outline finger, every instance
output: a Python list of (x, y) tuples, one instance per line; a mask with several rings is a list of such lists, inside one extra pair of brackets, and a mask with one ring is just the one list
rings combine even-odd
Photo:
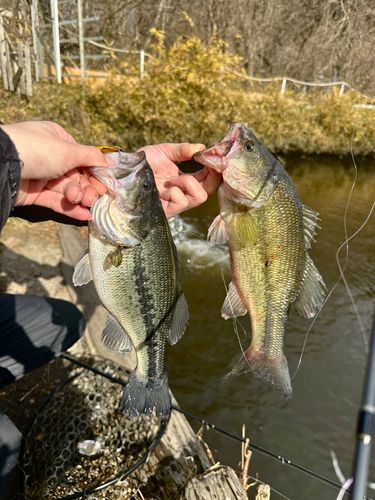
[(174, 186), (170, 188), (163, 191), (160, 195), (161, 200), (164, 210), (168, 219), (180, 213), (188, 208), (190, 203), (188, 199), (181, 190), (177, 187)]
[(177, 144), (171, 143), (167, 143), (163, 144), (160, 144), (159, 147), (164, 153), (168, 159), (174, 162), (177, 161), (186, 161), (192, 159), (194, 154), (199, 151), (200, 151), (206, 148), (203, 144), (199, 144), (181, 143)]
[(170, 180), (173, 185), (179, 188), (185, 195), (189, 201), (189, 208), (195, 207), (201, 204), (207, 200), (208, 195), (202, 185), (198, 182), (194, 176), (187, 174), (183, 174), (172, 178)]
[(46, 188), (56, 193), (63, 194), (70, 203), (75, 204), (80, 203), (85, 206), (90, 206), (99, 198), (99, 194), (96, 188), (83, 176), (77, 171), (72, 171), (57, 179), (48, 182)]
[(213, 194), (218, 188), (222, 180), (222, 175), (214, 170), (206, 167), (205, 168), (194, 173), (193, 177), (200, 183), (207, 193), (209, 195)]
[(47, 190), (41, 192), (37, 199), (34, 202), (35, 205), (46, 207), (51, 209), (58, 213), (63, 214), (78, 220), (91, 220), (92, 217), (90, 211), (86, 208), (80, 205), (74, 205), (68, 202), (65, 197), (61, 194), (57, 193)]
[(81, 206), (82, 205), (86, 207), (90, 207), (98, 200), (99, 196), (99, 195), (95, 187), (89, 184), (89, 185), (84, 188), (83, 195), (81, 202)]
[(76, 183), (73, 182), (67, 185), (63, 193), (68, 202), (75, 204), (79, 203), (84, 206), (88, 207), (93, 205), (98, 199), (99, 195), (95, 187), (90, 184), (84, 187)]
[(165, 161), (165, 157), (173, 162), (178, 161), (185, 161), (191, 159), (195, 153), (204, 149), (205, 149), (205, 146), (201, 144), (179, 143), (164, 143), (159, 145), (147, 146), (140, 149), (145, 151), (147, 157), (151, 164), (154, 162)]
[(77, 144), (69, 144), (65, 152), (70, 163), (70, 168), (67, 170), (71, 170), (72, 168), (83, 167), (102, 166), (109, 167), (106, 159), (99, 149), (94, 146), (88, 146)]
[(81, 172), (86, 178), (89, 182), (89, 183), (95, 187), (99, 194), (100, 195), (104, 194), (107, 191), (107, 187), (94, 176), (91, 173), (88, 169), (89, 168), (83, 168)]

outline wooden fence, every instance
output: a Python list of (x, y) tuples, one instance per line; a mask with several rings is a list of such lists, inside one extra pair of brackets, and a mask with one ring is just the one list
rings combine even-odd
[(5, 90), (13, 91), (23, 95), (32, 96), (32, 77), (31, 68), (30, 47), (28, 42), (18, 41), (18, 46), (16, 47), (12, 44), (4, 29), (2, 17), (0, 15), (0, 64), (2, 83)]

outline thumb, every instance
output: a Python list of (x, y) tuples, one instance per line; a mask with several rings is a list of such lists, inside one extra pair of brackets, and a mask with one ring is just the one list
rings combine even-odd
[(74, 159), (73, 161), (72, 168), (85, 167), (98, 166), (102, 166), (107, 167), (108, 163), (104, 155), (99, 149), (94, 146), (88, 146), (77, 144), (71, 145), (70, 143), (69, 147), (74, 155)]

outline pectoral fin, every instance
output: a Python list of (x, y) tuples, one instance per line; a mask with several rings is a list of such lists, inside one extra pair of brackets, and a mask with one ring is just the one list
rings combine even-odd
[(90, 257), (87, 248), (83, 256), (79, 261), (75, 267), (72, 279), (74, 286), (79, 286), (84, 285), (90, 282), (92, 278), (90, 263)]
[(219, 245), (227, 242), (229, 238), (225, 227), (225, 223), (220, 214), (214, 220), (211, 225), (208, 231), (208, 236), (207, 238), (211, 245)]
[(303, 218), (304, 230), (305, 250), (311, 248), (311, 241), (315, 241), (314, 237), (316, 234), (315, 227), (321, 228), (317, 223), (319, 213), (308, 207), (304, 205), (302, 205)]
[(293, 304), (294, 309), (301, 315), (306, 318), (311, 318), (315, 316), (324, 303), (326, 287), (324, 281), (309, 255), (307, 253), (307, 260), (303, 278), (298, 296), (297, 297)]
[(121, 264), (122, 260), (122, 254), (121, 247), (117, 247), (114, 251), (109, 253), (105, 259), (103, 266), (104, 271), (110, 270), (111, 266), (117, 267)]
[(227, 295), (221, 310), (221, 314), (224, 319), (227, 319), (239, 316), (243, 316), (248, 312), (241, 299), (235, 287), (232, 282), (229, 285)]
[(169, 331), (168, 336), (169, 344), (173, 345), (177, 343), (183, 335), (186, 329), (189, 318), (188, 305), (185, 296), (182, 291), (181, 291), (176, 303), (172, 321)]
[(233, 228), (236, 236), (239, 242), (245, 247), (249, 247), (254, 245), (257, 241), (259, 236), (257, 227), (255, 222), (249, 211), (244, 212), (235, 214), (233, 221)]
[(132, 344), (131, 339), (115, 318), (110, 314), (109, 314), (104, 328), (102, 334), (102, 341), (104, 346), (108, 350), (112, 352), (116, 352), (125, 354), (130, 352), (132, 349)]

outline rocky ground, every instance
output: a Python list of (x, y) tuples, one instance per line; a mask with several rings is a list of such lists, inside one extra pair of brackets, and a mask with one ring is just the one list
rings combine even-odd
[[(0, 238), (0, 293), (23, 294), (32, 294), (72, 301), (68, 287), (64, 280), (61, 267), (62, 251), (58, 234), (58, 223), (51, 221), (32, 223), (16, 218), (10, 218), (5, 226)], [(38, 407), (50, 393), (59, 383), (68, 378), (74, 368), (69, 362), (60, 358), (51, 362), (47, 365), (25, 376), (16, 382), (0, 390), (0, 409), (10, 417), (21, 431), (25, 431), (28, 422)], [(84, 338), (72, 348), (72, 353), (82, 355), (88, 351)], [(17, 490), (16, 479), (11, 498), (16, 498)], [(81, 231), (84, 235), (86, 229), (82, 227)]]
[[(31, 223), (21, 219), (11, 218), (7, 222), (0, 238), (0, 293), (23, 294), (32, 294), (72, 301), (68, 288), (62, 275), (61, 266), (62, 251), (58, 234), (58, 224), (52, 221), (37, 223)], [(71, 368), (70, 363), (60, 359), (50, 363), (45, 367), (25, 376), (14, 384), (0, 391), (0, 408), (8, 414), (23, 432), (29, 418), (53, 387), (67, 377)], [(85, 352), (85, 342), (81, 341), (73, 348), (78, 352)]]

